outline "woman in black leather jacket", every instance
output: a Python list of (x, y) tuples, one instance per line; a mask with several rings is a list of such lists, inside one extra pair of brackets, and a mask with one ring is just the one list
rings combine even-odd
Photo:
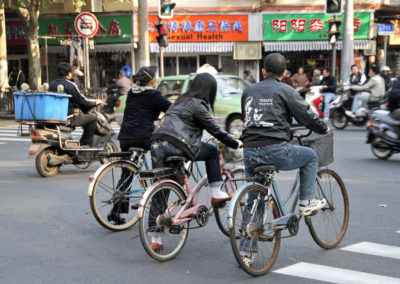
[[(228, 133), (224, 130), (220, 128), (212, 118), (209, 112), (209, 107), (214, 112), (214, 105), (217, 89), (217, 83), (214, 77), (207, 73), (197, 74), (188, 91), (177, 99), (174, 104), (170, 107), (159, 125), (153, 133), (151, 140), (151, 152), (153, 168), (162, 167), (166, 166), (165, 158), (169, 156), (184, 156), (191, 160), (200, 161), (205, 161), (207, 174), (210, 187), (212, 191), (212, 198), (211, 202), (214, 207), (219, 203), (230, 199), (232, 197), (221, 190), (222, 178), (218, 155), (218, 151), (215, 146), (201, 141), (203, 130), (207, 130), (210, 134), (228, 146), (235, 149), (241, 147), (241, 141), (235, 139)], [(152, 249), (156, 250), (162, 248), (161, 236), (152, 235)], [(157, 196), (153, 196), (153, 202), (157, 200)]]

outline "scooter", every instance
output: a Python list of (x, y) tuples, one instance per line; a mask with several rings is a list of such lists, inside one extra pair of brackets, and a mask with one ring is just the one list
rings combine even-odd
[(385, 160), (389, 158), (394, 154), (400, 152), (400, 121), (394, 119), (390, 116), (390, 112), (385, 110), (374, 110), (370, 116), (370, 118), (367, 123), (368, 134), (366, 143), (371, 145), (371, 150), (374, 155), (379, 159)]
[(353, 125), (360, 126), (365, 126), (368, 119), (369, 110), (363, 107), (358, 109), (355, 115), (352, 114), (351, 111), (353, 101), (353, 97), (351, 93), (350, 85), (344, 85), (340, 90), (338, 95), (330, 104), (330, 110), (332, 111), (331, 120), (332, 125), (337, 129), (344, 129), (350, 121)]
[[(322, 86), (311, 86), (305, 93), (305, 100), (310, 106), (313, 111), (321, 117), (325, 116), (324, 115), (324, 111), (323, 113), (324, 107), (324, 99), (322, 94), (320, 90)], [(301, 90), (297, 90), (300, 94), (305, 91)]]
[(92, 163), (96, 161), (103, 163), (109, 162), (104, 156), (104, 152), (114, 152), (118, 151), (118, 146), (111, 139), (115, 134), (110, 124), (102, 114), (96, 111), (89, 111), (97, 116), (97, 124), (92, 148), (81, 147), (79, 141), (72, 138), (72, 133), (76, 128), (57, 123), (39, 122), (32, 122), (29, 126), (32, 143), (29, 149), (29, 156), (36, 156), (36, 168), (39, 174), (43, 177), (50, 177), (58, 174), (61, 166), (71, 164), (83, 169), (88, 167)]

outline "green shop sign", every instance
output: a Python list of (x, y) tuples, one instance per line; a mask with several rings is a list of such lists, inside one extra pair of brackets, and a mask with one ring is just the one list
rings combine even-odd
[[(129, 37), (123, 37), (124, 34), (131, 35), (131, 15), (122, 15), (120, 16), (105, 16), (97, 17), (99, 24), (98, 30), (95, 36), (93, 36), (95, 43), (128, 43), (131, 41)], [(39, 36), (64, 36), (54, 39), (48, 40), (48, 44), (59, 44), (65, 40), (71, 39), (71, 35), (76, 35), (78, 34), (74, 26), (75, 18), (63, 18), (59, 19), (39, 19)], [(45, 40), (41, 39), (39, 43), (43, 44)]]
[[(321, 40), (328, 39), (328, 34), (329, 22), (333, 20), (333, 15), (327, 15), (320, 13), (322, 14), (276, 14), (272, 15), (268, 14), (263, 14), (263, 41), (279, 41), (302, 40)], [(354, 39), (368, 39), (369, 35), (370, 17), (370, 12), (359, 12), (354, 14)], [(343, 30), (344, 18), (343, 13), (337, 17), (342, 19), (342, 24), (339, 29)]]

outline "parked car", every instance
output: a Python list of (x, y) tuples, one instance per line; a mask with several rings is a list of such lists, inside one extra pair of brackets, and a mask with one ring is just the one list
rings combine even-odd
[[(237, 76), (221, 74), (222, 75), (214, 75), (217, 81), (217, 95), (215, 105), (215, 114), (211, 113), (216, 121), (224, 126), (227, 131), (234, 134), (240, 134), (243, 126), (241, 114), (241, 96), (244, 89), (250, 85), (248, 82)], [(189, 75), (180, 75), (163, 77), (158, 79), (157, 88), (165, 97), (172, 101), (176, 100), (180, 95), (186, 92), (196, 74), (191, 74)], [(119, 124), (122, 123), (123, 112), (125, 108), (126, 95), (119, 97), (119, 103), (117, 104), (116, 117)]]

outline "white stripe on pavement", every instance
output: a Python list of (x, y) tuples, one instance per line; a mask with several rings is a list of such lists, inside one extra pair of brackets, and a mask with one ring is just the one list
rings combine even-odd
[(8, 144), (5, 142), (0, 142), (0, 146), (2, 144)]
[(17, 136), (17, 134), (13, 134), (9, 133), (5, 134), (0, 133), (0, 136)]
[(398, 231), (396, 232), (400, 234), (400, 231)]
[(396, 259), (400, 259), (400, 247), (379, 244), (375, 243), (367, 242), (362, 242), (360, 243), (359, 243), (342, 248), (340, 249), (342, 250), (365, 254), (378, 256)]
[(349, 284), (361, 284), (359, 283), (368, 284), (384, 283), (387, 284), (400, 284), (400, 279), (391, 277), (368, 273), (355, 271), (351, 270), (332, 267), (301, 262), (272, 272), (276, 273), (288, 275), (298, 277), (328, 282), (332, 283)]
[(20, 141), (31, 142), (31, 139), (15, 138), (1, 138), (0, 136), (0, 141)]

